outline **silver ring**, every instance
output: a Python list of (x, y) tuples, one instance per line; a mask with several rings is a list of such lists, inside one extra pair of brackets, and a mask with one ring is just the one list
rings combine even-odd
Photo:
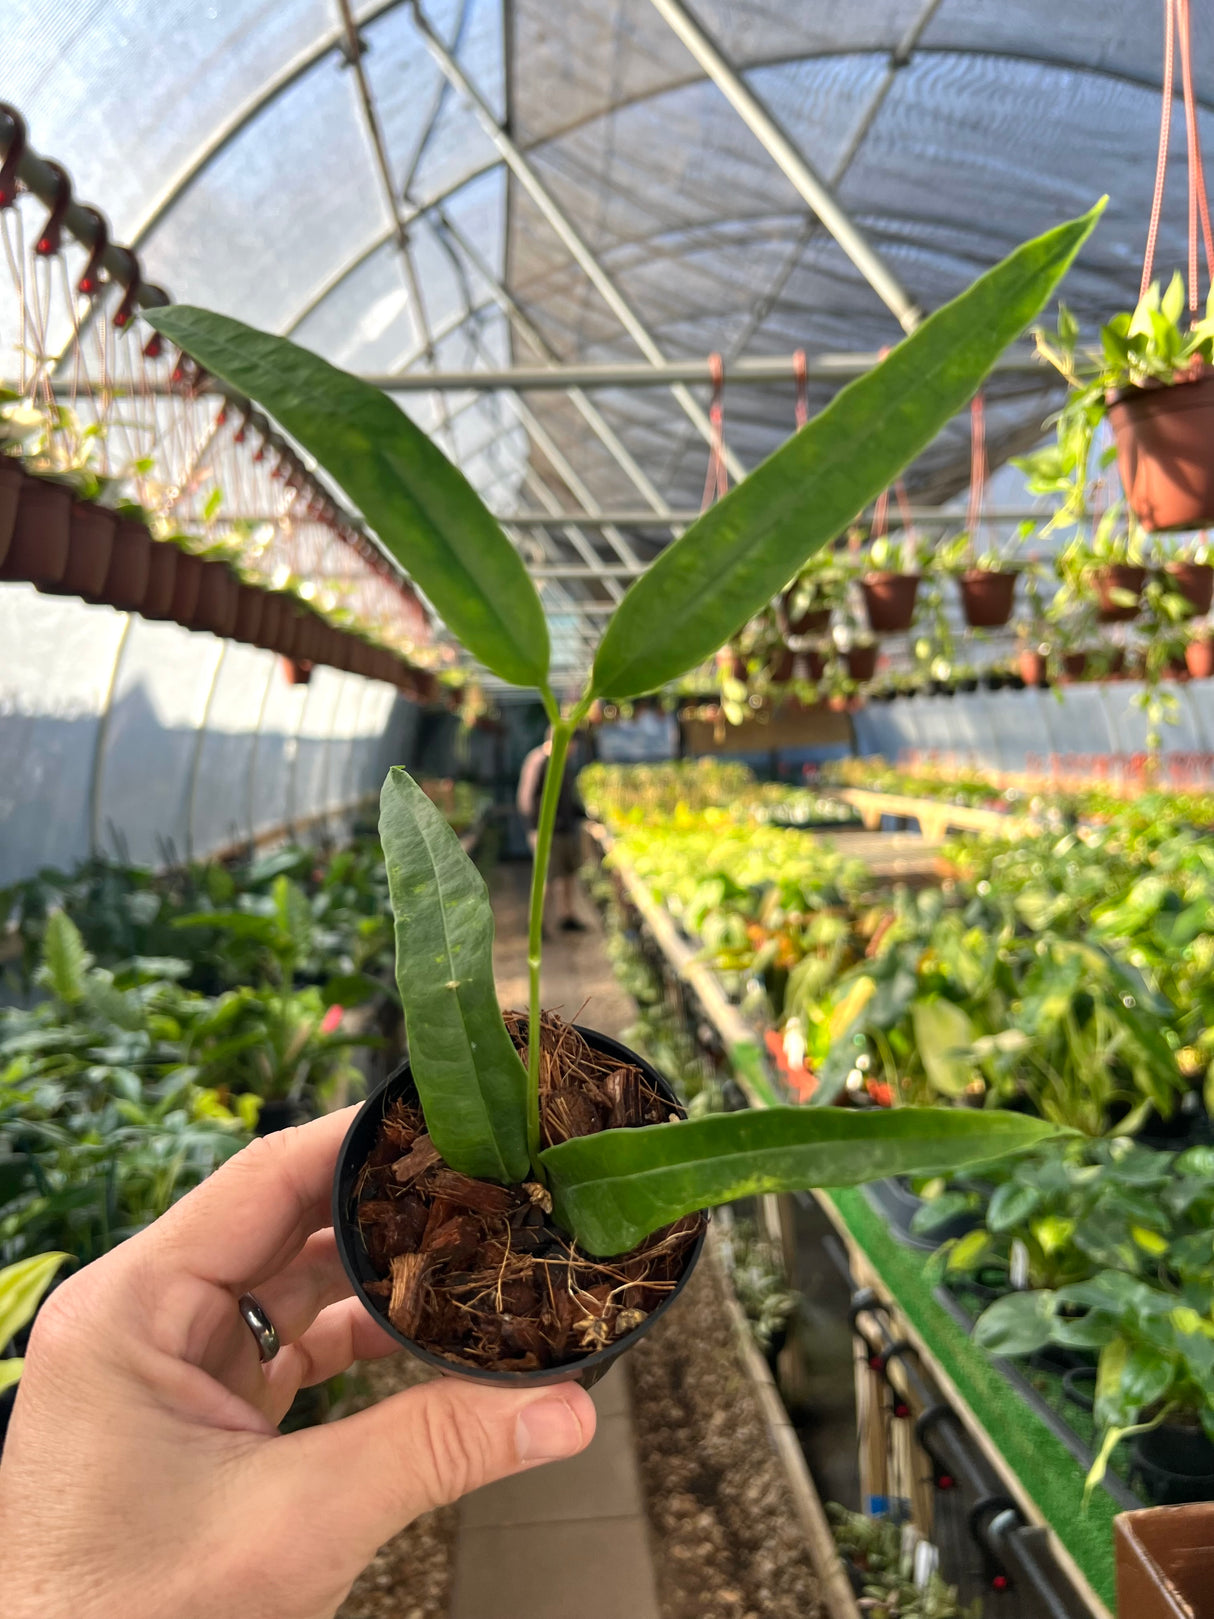
[(280, 1340), (276, 1329), (257, 1299), (250, 1293), (246, 1293), (237, 1301), (240, 1315), (252, 1333), (257, 1344), (260, 1359), (264, 1363), (273, 1359), (280, 1349)]

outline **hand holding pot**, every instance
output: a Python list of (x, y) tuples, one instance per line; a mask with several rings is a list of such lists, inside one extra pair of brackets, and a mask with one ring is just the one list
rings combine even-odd
[[(443, 1378), (337, 1422), (281, 1436), (276, 1428), (298, 1390), (395, 1347), (350, 1292), (327, 1223), (335, 1158), (353, 1109), (254, 1142), (152, 1226), (57, 1288), (36, 1320), (0, 1471), (1, 1608), (9, 1619), (159, 1619), (174, 1612), (195, 1619), (329, 1619), (378, 1547), (418, 1515), (494, 1479), (581, 1450), (594, 1433), (594, 1406), (577, 1385), (515, 1393)], [(236, 1300), (253, 1291), (283, 1345), (265, 1364)]]

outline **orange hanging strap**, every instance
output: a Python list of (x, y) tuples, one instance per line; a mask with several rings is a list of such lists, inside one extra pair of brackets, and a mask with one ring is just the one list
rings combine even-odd
[(806, 355), (804, 349), (797, 349), (793, 356), (793, 366), (796, 389), (795, 416), (795, 424), (798, 431), (807, 424), (808, 416), (808, 376)]
[(1195, 315), (1199, 307), (1198, 288), (1198, 229), (1199, 221), (1205, 247), (1207, 276), (1214, 284), (1214, 240), (1212, 236), (1192, 72), (1190, 0), (1173, 0), (1178, 8), (1178, 30), (1186, 124), (1186, 146), (1188, 166), (1189, 257), (1189, 309)]
[(1159, 141), (1154, 189), (1139, 295), (1140, 301), (1146, 294), (1150, 285), (1161, 215), (1169, 147), (1172, 105), (1174, 93), (1175, 0), (1164, 0), (1165, 20), (1165, 47)]
[(974, 398), (971, 405), (971, 481), (966, 523), (971, 542), (975, 540), (982, 517), (982, 511), (988, 468), (985, 439), (985, 416), (983, 395), (979, 392)]
[(724, 423), (723, 398), (724, 373), (722, 356), (715, 352), (709, 356), (709, 367), (713, 390), (709, 413), (711, 431), (710, 454), (701, 508), (703, 512), (716, 500), (722, 498), (728, 489), (728, 473), (724, 457), (723, 427)]

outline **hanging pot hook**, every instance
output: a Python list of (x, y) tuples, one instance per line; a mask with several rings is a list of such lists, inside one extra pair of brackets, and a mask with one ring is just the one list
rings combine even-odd
[[(165, 307), (171, 303), (170, 297), (161, 287), (151, 284), (145, 284), (142, 289), (144, 306), (157, 307)], [(160, 333), (153, 330), (143, 349), (143, 354), (146, 359), (153, 360), (159, 358), (163, 351), (163, 340)]]
[(2, 165), (0, 165), (0, 211), (13, 206), (17, 193), (17, 170), (26, 149), (27, 137), (26, 127), (23, 119), (16, 109), (6, 103), (0, 103), (0, 113), (12, 126)]
[(124, 329), (129, 325), (135, 313), (142, 279), (138, 261), (134, 253), (130, 248), (115, 244), (115, 250), (125, 258), (130, 271), (126, 277), (118, 276), (119, 284), (124, 287), (124, 295), (121, 303), (113, 318), (112, 324), (119, 329)]
[(48, 160), (46, 166), (54, 172), (57, 184), (56, 195), (33, 251), (40, 257), (51, 257), (59, 253), (65, 215), (72, 198), (72, 186), (70, 177), (65, 169), (56, 162)]
[(77, 293), (88, 298), (96, 295), (102, 284), (103, 259), (109, 244), (109, 226), (104, 216), (96, 207), (82, 204), (82, 211), (90, 216), (94, 224), (95, 235), (84, 270), (77, 283)]

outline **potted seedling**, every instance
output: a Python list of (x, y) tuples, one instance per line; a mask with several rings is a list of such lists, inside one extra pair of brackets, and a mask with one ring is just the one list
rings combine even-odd
[(1184, 283), (1178, 271), (1165, 292), (1153, 281), (1133, 312), (1121, 312), (1102, 328), (1100, 349), (1081, 349), (1078, 325), (1070, 311), (1061, 305), (1056, 333), (1036, 332), (1038, 351), (1061, 371), (1068, 384), (1068, 398), (1057, 418), (1057, 446), (1028, 459), (1036, 475), (1034, 492), (1064, 493), (1074, 517), (1079, 515), (1095, 431), (1107, 416), (1115, 442), (1115, 454), (1129, 507), (1146, 530), (1198, 529), (1214, 519), (1214, 459), (1209, 451), (1214, 432), (1214, 310), (1208, 302), (1205, 318), (1182, 327), (1186, 312)]
[(913, 623), (920, 582), (919, 559), (913, 536), (908, 532), (898, 541), (885, 534), (871, 539), (867, 549), (867, 568), (859, 581), (870, 628), (875, 635), (905, 633)]
[(659, 1316), (696, 1260), (706, 1207), (751, 1194), (957, 1167), (1036, 1141), (1052, 1127), (1025, 1115), (954, 1108), (859, 1110), (781, 1106), (684, 1120), (673, 1093), (651, 1067), (614, 1041), (541, 1012), (540, 982), (543, 903), (561, 781), (572, 738), (596, 701), (639, 699), (707, 660), (919, 453), (971, 396), (1000, 352), (1042, 305), (1093, 226), (1096, 212), (1027, 244), (923, 324), (669, 546), (631, 588), (604, 630), (583, 692), (564, 713), (551, 687), (547, 621), (522, 559), (466, 480), (389, 397), (295, 345), (207, 311), (171, 307), (148, 312), (149, 321), (205, 367), (256, 401), (339, 482), (471, 656), (504, 682), (539, 691), (551, 725), (551, 748), (539, 815), (529, 922), (529, 1007), (503, 1019), (492, 976), (493, 919), (484, 882), (444, 819), (403, 769), (391, 770), (382, 792), (380, 828), (396, 925), (397, 971), (411, 1059), (362, 1109), (339, 1156), (334, 1195), (334, 1231), (356, 1294), (399, 1341), (441, 1369), (484, 1379), (591, 1380)]

